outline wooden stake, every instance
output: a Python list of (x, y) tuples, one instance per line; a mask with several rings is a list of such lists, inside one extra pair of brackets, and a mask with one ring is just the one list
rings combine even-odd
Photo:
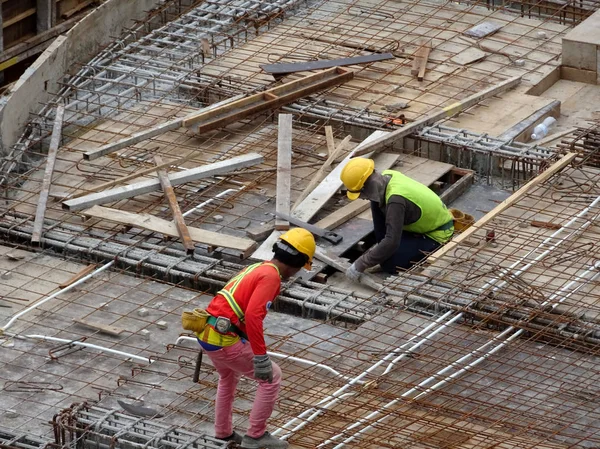
[(77, 273), (77, 274), (68, 280), (62, 283), (57, 286), (61, 289), (63, 289), (76, 282), (90, 273), (96, 269), (97, 265), (94, 264), (90, 264)]
[(530, 181), (520, 189), (489, 212), (464, 232), (459, 235), (449, 242), (439, 250), (428, 257), (427, 262), (434, 263), (447, 253), (453, 250), (464, 240), (468, 238), (478, 230), (483, 228), (498, 215), (513, 205), (534, 188), (548, 179), (572, 162), (577, 155), (574, 153), (568, 153), (541, 174)]
[(443, 119), (451, 117), (459, 113), (485, 99), (491, 97), (507, 90), (517, 85), (522, 80), (518, 76), (509, 79), (497, 85), (477, 93), (461, 101), (450, 105), (433, 114), (427, 116), (368, 143), (362, 146), (361, 148), (354, 152), (353, 157), (362, 156), (369, 153), (382, 150), (385, 147), (391, 145), (396, 142), (424, 127), (429, 126)]
[(335, 150), (335, 142), (333, 134), (333, 131), (331, 126), (325, 126), (326, 144), (327, 142), (328, 155), (331, 156)]
[(56, 114), (48, 154), (44, 175), (38, 201), (32, 235), (31, 242), (35, 244), (40, 244), (44, 218), (55, 164), (58, 150), (60, 145), (65, 108), (63, 104), (57, 106)]
[(313, 177), (309, 183), (294, 204), (294, 208), (302, 202), (314, 189), (319, 183), (323, 180), (325, 172), (342, 152), (346, 147), (350, 141), (352, 137), (351, 135), (348, 135), (334, 150), (329, 157)]
[(181, 211), (172, 186), (165, 168), (158, 168), (158, 166), (165, 165), (161, 157), (155, 154), (154, 158), (157, 168), (158, 177), (164, 193), (167, 199), (172, 212), (175, 224), (178, 232), (188, 253), (193, 253), (195, 249), (194, 243), (190, 236), (190, 234)]
[[(279, 114), (278, 135), (277, 183), (276, 202), (276, 212), (290, 215), (291, 187), (291, 164), (292, 142), (292, 114)], [(280, 230), (286, 230), (290, 227), (288, 221), (277, 217), (275, 221), (275, 229)]]

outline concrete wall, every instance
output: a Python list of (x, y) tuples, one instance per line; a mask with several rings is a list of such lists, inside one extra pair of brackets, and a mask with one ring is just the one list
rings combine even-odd
[(571, 79), (592, 84), (600, 84), (600, 10), (596, 12), (568, 33), (563, 38), (562, 62), (565, 67), (565, 74), (564, 79)]
[(42, 103), (48, 102), (59, 89), (58, 82), (62, 80), (67, 71), (76, 64), (86, 62), (108, 44), (136, 19), (143, 19), (146, 15), (147, 11), (157, 6), (162, 0), (109, 0), (89, 14), (63, 36), (59, 36), (21, 77), (12, 90), (12, 94), (0, 107), (0, 154), (5, 155), (16, 142), (22, 133), (31, 113), (39, 111)]

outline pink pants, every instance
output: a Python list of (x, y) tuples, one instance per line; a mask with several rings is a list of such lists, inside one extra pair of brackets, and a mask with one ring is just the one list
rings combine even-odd
[(242, 375), (258, 381), (258, 388), (249, 419), (250, 426), (246, 434), (253, 438), (259, 438), (265, 433), (267, 420), (271, 415), (279, 392), (282, 375), (280, 367), (273, 362), (273, 379), (272, 383), (260, 380), (254, 378), (253, 353), (249, 342), (243, 343), (241, 341), (233, 345), (216, 351), (206, 351), (219, 375), (216, 403), (215, 420), (215, 438), (222, 438), (230, 436), (233, 432), (232, 419), (234, 396), (239, 379)]

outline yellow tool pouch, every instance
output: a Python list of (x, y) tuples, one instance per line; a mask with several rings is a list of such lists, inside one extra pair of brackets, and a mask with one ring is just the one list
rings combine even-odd
[(457, 209), (450, 208), (449, 210), (453, 217), (454, 221), (454, 229), (456, 233), (460, 233), (466, 231), (469, 227), (475, 223), (475, 219), (472, 215), (464, 213)]
[(210, 315), (203, 309), (194, 309), (192, 312), (188, 311), (184, 311), (182, 314), (182, 325), (183, 329), (195, 332), (196, 333), (201, 333), (205, 328), (207, 324), (207, 321)]

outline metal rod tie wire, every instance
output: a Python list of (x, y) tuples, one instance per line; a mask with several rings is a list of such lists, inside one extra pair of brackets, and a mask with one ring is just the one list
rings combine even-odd
[[(141, 273), (143, 269), (143, 265), (148, 259), (154, 255), (157, 255), (159, 250), (157, 249), (151, 249), (153, 250), (149, 250), (145, 256), (141, 257), (137, 263), (136, 270), (136, 272)], [(127, 253), (128, 252), (130, 248), (126, 248), (120, 253), (124, 253), (123, 256), (126, 257)], [(117, 263), (118, 259), (121, 255), (119, 252), (115, 257), (115, 263)]]
[(170, 279), (171, 270), (181, 263), (191, 258), (188, 254), (184, 256), (179, 258), (174, 261), (166, 267), (165, 271), (165, 275), (167, 279)]

